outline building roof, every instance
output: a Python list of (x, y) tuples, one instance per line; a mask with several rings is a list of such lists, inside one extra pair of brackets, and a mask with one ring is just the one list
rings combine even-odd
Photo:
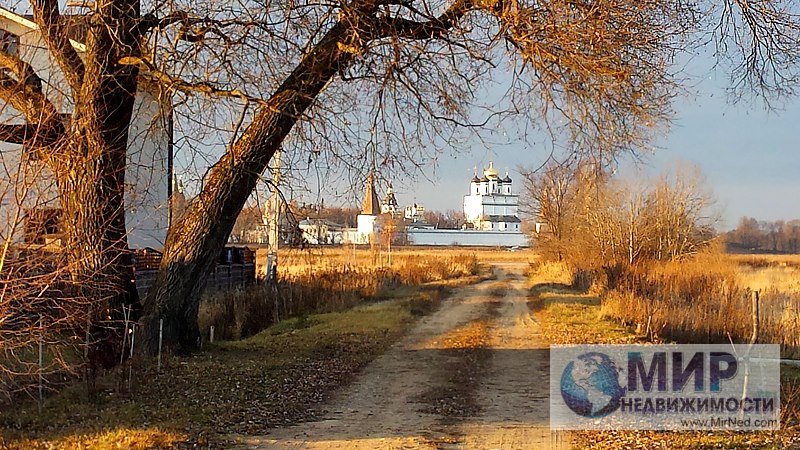
[(497, 178), (498, 176), (498, 172), (493, 166), (493, 162), (491, 161), (490, 160), (489, 167), (484, 170), (484, 176), (487, 178)]
[(380, 202), (374, 187), (374, 178), (372, 173), (370, 173), (367, 179), (365, 194), (362, 206), (361, 215), (370, 215), (377, 216), (381, 214), (380, 206)]
[(471, 182), (476, 183), (480, 182), (481, 180), (476, 176), (478, 175), (474, 175), (472, 179), (471, 178)]
[(519, 217), (511, 215), (484, 215), (481, 219), (485, 221), (494, 222), (499, 222), (518, 223), (522, 221), (519, 218)]
[[(61, 17), (65, 23), (67, 32), (67, 36), (75, 50), (79, 52), (85, 52), (85, 45), (82, 43), (85, 42), (86, 32), (88, 28), (88, 19), (84, 16), (66, 15), (62, 14)], [(38, 30), (38, 26), (33, 20), (32, 15), (21, 15), (1, 6), (0, 7), (0, 18), (4, 18), (12, 21), (26, 28), (33, 30)]]
[(306, 227), (325, 226), (332, 230), (336, 230), (343, 229), (344, 226), (326, 219), (317, 219), (307, 218), (298, 222), (298, 226), (302, 227)]
[(26, 17), (18, 14), (4, 7), (0, 6), (0, 17), (3, 17), (13, 21), (27, 28), (33, 29), (37, 29), (38, 27), (33, 21)]
[(391, 185), (389, 185), (383, 203), (385, 205), (397, 207), (398, 203), (395, 196)]
[(512, 180), (509, 176), (508, 172), (506, 172), (505, 178), (501, 181), (504, 183), (512, 183)]

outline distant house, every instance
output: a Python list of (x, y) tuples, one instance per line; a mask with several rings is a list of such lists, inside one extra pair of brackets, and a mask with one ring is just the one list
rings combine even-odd
[(314, 245), (322, 245), (343, 244), (343, 226), (324, 219), (314, 219), (308, 218), (300, 221), (298, 225), (302, 233), (302, 237), (306, 243)]
[[(131, 248), (163, 247), (170, 218), (168, 201), (171, 191), (172, 119), (170, 97), (144, 74), (140, 78), (129, 135), (125, 198), (128, 241)], [(0, 142), (2, 161), (0, 165), (0, 239), (10, 239), (15, 243), (57, 243), (60, 238), (60, 211), (57, 187), (52, 173), (21, 145)], [(29, 63), (42, 81), (43, 92), (68, 120), (73, 109), (67, 83), (50, 53), (35, 23), (29, 18), (0, 7), (0, 49)], [(85, 48), (81, 42), (84, 29), (82, 16), (66, 17), (73, 46), (81, 55)], [(24, 124), (24, 117), (8, 105), (0, 104), (0, 123)]]

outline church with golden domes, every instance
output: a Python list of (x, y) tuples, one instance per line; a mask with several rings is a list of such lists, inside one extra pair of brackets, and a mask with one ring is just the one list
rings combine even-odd
[(469, 194), (464, 197), (464, 213), (467, 227), (477, 230), (487, 231), (520, 232), (520, 220), (518, 216), (519, 197), (513, 193), (512, 181), (507, 172), (502, 179), (491, 161), (488, 166), (483, 172), (483, 177), (478, 179), (477, 172), (471, 180)]
[[(465, 221), (461, 229), (436, 229), (431, 225), (417, 222), (414, 218), (425, 209), (421, 205), (413, 204), (411, 218), (407, 208), (404, 216), (413, 222), (408, 224), (404, 234), (408, 243), (413, 245), (434, 246), (474, 246), (497, 247), (521, 247), (528, 246), (528, 238), (520, 231), (520, 220), (518, 216), (518, 197), (514, 192), (511, 179), (507, 173), (501, 178), (491, 161), (480, 179), (475, 173), (470, 183), (469, 195), (464, 196), (464, 205)], [(384, 200), (380, 203), (373, 176), (371, 173), (366, 180), (365, 193), (360, 214), (357, 217), (357, 228), (342, 229), (338, 241), (343, 243), (364, 244), (374, 243), (375, 233), (381, 232), (378, 217), (383, 214), (393, 217), (403, 217), (391, 185), (388, 188)], [(337, 242), (336, 238), (329, 242)]]

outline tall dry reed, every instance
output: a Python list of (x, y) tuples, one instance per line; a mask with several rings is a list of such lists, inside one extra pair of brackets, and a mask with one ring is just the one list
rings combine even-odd
[[(678, 262), (658, 263), (630, 270), (622, 274), (614, 287), (605, 292), (602, 303), (602, 315), (617, 319), (653, 340), (670, 340), (687, 343), (712, 343), (749, 342), (753, 331), (752, 308), (754, 292), (743, 285), (736, 260), (716, 252), (711, 251), (701, 253), (690, 259)], [(759, 292), (758, 343), (781, 343), (783, 356), (800, 356), (800, 294), (769, 289)]]
[(216, 339), (238, 339), (256, 334), (279, 319), (306, 314), (341, 311), (401, 286), (412, 286), (429, 282), (473, 275), (478, 272), (478, 260), (473, 254), (459, 254), (443, 257), (427, 257), (423, 255), (404, 255), (396, 259), (390, 267), (372, 267), (365, 265), (351, 265), (335, 262), (291, 273), (274, 285), (257, 285), (230, 291), (210, 293), (202, 298), (198, 318), (200, 328), (208, 339), (210, 327), (214, 326)]

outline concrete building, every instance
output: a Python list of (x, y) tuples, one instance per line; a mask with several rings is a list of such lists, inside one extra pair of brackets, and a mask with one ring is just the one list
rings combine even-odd
[[(170, 218), (168, 201), (171, 190), (172, 119), (170, 95), (143, 73), (140, 78), (129, 135), (127, 161), (125, 203), (129, 246), (133, 248), (159, 248), (163, 246)], [(10, 237), (11, 243), (57, 243), (60, 238), (59, 228), (60, 212), (58, 193), (54, 176), (42, 162), (22, 145), (0, 142), (0, 152), (3, 162), (0, 166), (0, 237), (4, 240)], [(0, 7), (0, 49), (29, 63), (42, 82), (42, 92), (67, 119), (73, 111), (68, 85), (63, 74), (43, 39), (37, 25), (28, 18)], [(85, 50), (84, 45), (80, 42), (83, 23), (80, 16), (72, 16), (66, 23), (72, 37), (71, 43), (80, 56)], [(0, 122), (7, 124), (25, 124), (24, 116), (3, 103), (0, 107)]]

